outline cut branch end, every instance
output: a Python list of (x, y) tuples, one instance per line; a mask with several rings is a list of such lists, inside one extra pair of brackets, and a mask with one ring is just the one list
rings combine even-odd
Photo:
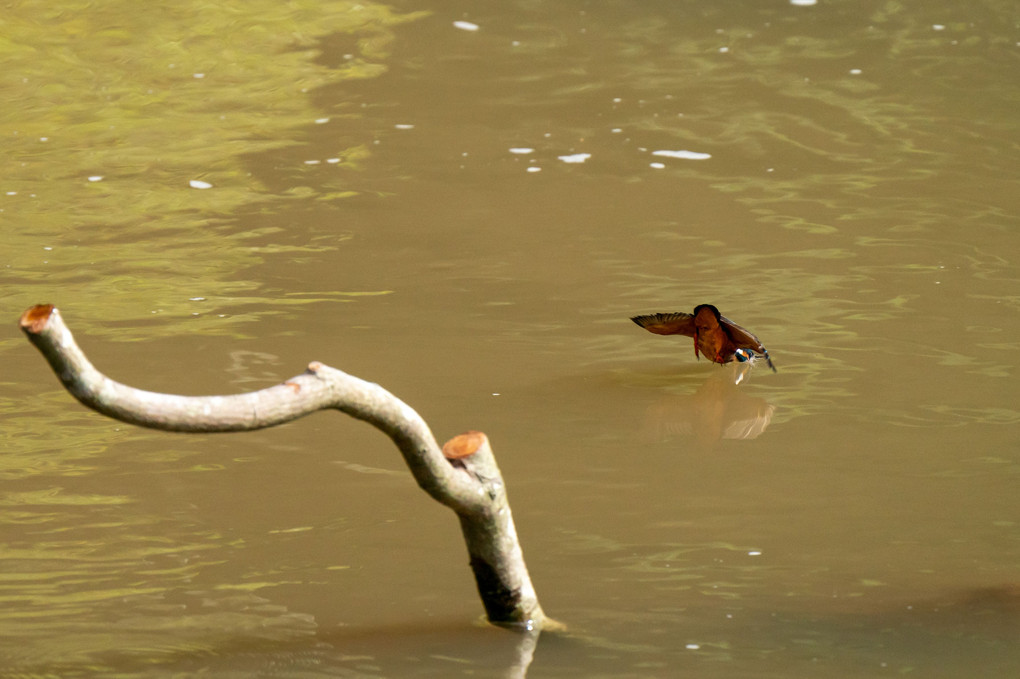
[(55, 309), (54, 304), (41, 304), (28, 308), (22, 315), (20, 319), (20, 326), (26, 333), (37, 334), (43, 330)]
[(446, 442), (442, 449), (443, 454), (447, 459), (452, 460), (465, 458), (474, 454), (487, 443), (487, 437), (483, 432), (475, 431), (468, 431), (453, 438)]

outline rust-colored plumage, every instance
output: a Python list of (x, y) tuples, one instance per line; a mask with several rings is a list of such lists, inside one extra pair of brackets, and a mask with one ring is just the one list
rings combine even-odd
[(721, 315), (715, 306), (708, 304), (699, 304), (691, 314), (680, 312), (651, 314), (632, 317), (631, 321), (653, 333), (663, 335), (679, 334), (694, 337), (694, 347), (696, 358), (703, 354), (713, 362), (723, 364), (734, 361), (748, 361), (756, 354), (762, 355), (770, 368), (775, 372), (775, 368), (766, 349), (755, 335)]

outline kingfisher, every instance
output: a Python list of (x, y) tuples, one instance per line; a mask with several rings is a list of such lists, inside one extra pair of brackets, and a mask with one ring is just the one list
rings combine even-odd
[(751, 361), (757, 354), (761, 354), (771, 370), (777, 372), (768, 352), (755, 335), (720, 314), (717, 308), (710, 304), (699, 304), (690, 314), (682, 312), (662, 313), (635, 316), (630, 319), (638, 325), (655, 334), (668, 335), (678, 334), (693, 337), (696, 358), (703, 354), (713, 362), (723, 364), (734, 361), (743, 362)]

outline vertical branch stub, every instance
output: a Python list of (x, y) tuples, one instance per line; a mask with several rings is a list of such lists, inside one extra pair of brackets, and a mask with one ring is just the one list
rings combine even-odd
[(449, 440), (443, 447), (443, 455), (452, 466), (466, 472), (478, 488), (479, 502), (474, 511), (458, 512), (469, 555), (469, 561), (489, 622), (496, 625), (531, 631), (541, 629), (545, 620), (526, 567), (506, 495), (505, 485), (487, 436), (481, 431), (468, 431)]

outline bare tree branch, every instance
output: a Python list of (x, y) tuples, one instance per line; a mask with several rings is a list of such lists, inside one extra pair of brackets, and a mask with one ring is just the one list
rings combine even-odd
[(87, 360), (54, 305), (37, 305), (23, 313), (19, 324), (32, 343), (40, 350), (66, 389), (83, 404), (111, 418), (149, 428), (178, 432), (221, 432), (248, 431), (275, 426), (321, 410), (335, 409), (371, 424), (391, 438), (400, 451), (420, 488), (458, 514), (481, 598), (491, 623), (531, 630), (541, 629), (546, 621), (525, 566), (502, 479), (486, 435), (473, 431), (451, 439), (441, 451), (425, 421), (412, 408), (381, 387), (315, 361), (305, 372), (278, 385), (253, 392), (223, 396), (182, 396), (145, 391), (121, 384), (103, 375)]

